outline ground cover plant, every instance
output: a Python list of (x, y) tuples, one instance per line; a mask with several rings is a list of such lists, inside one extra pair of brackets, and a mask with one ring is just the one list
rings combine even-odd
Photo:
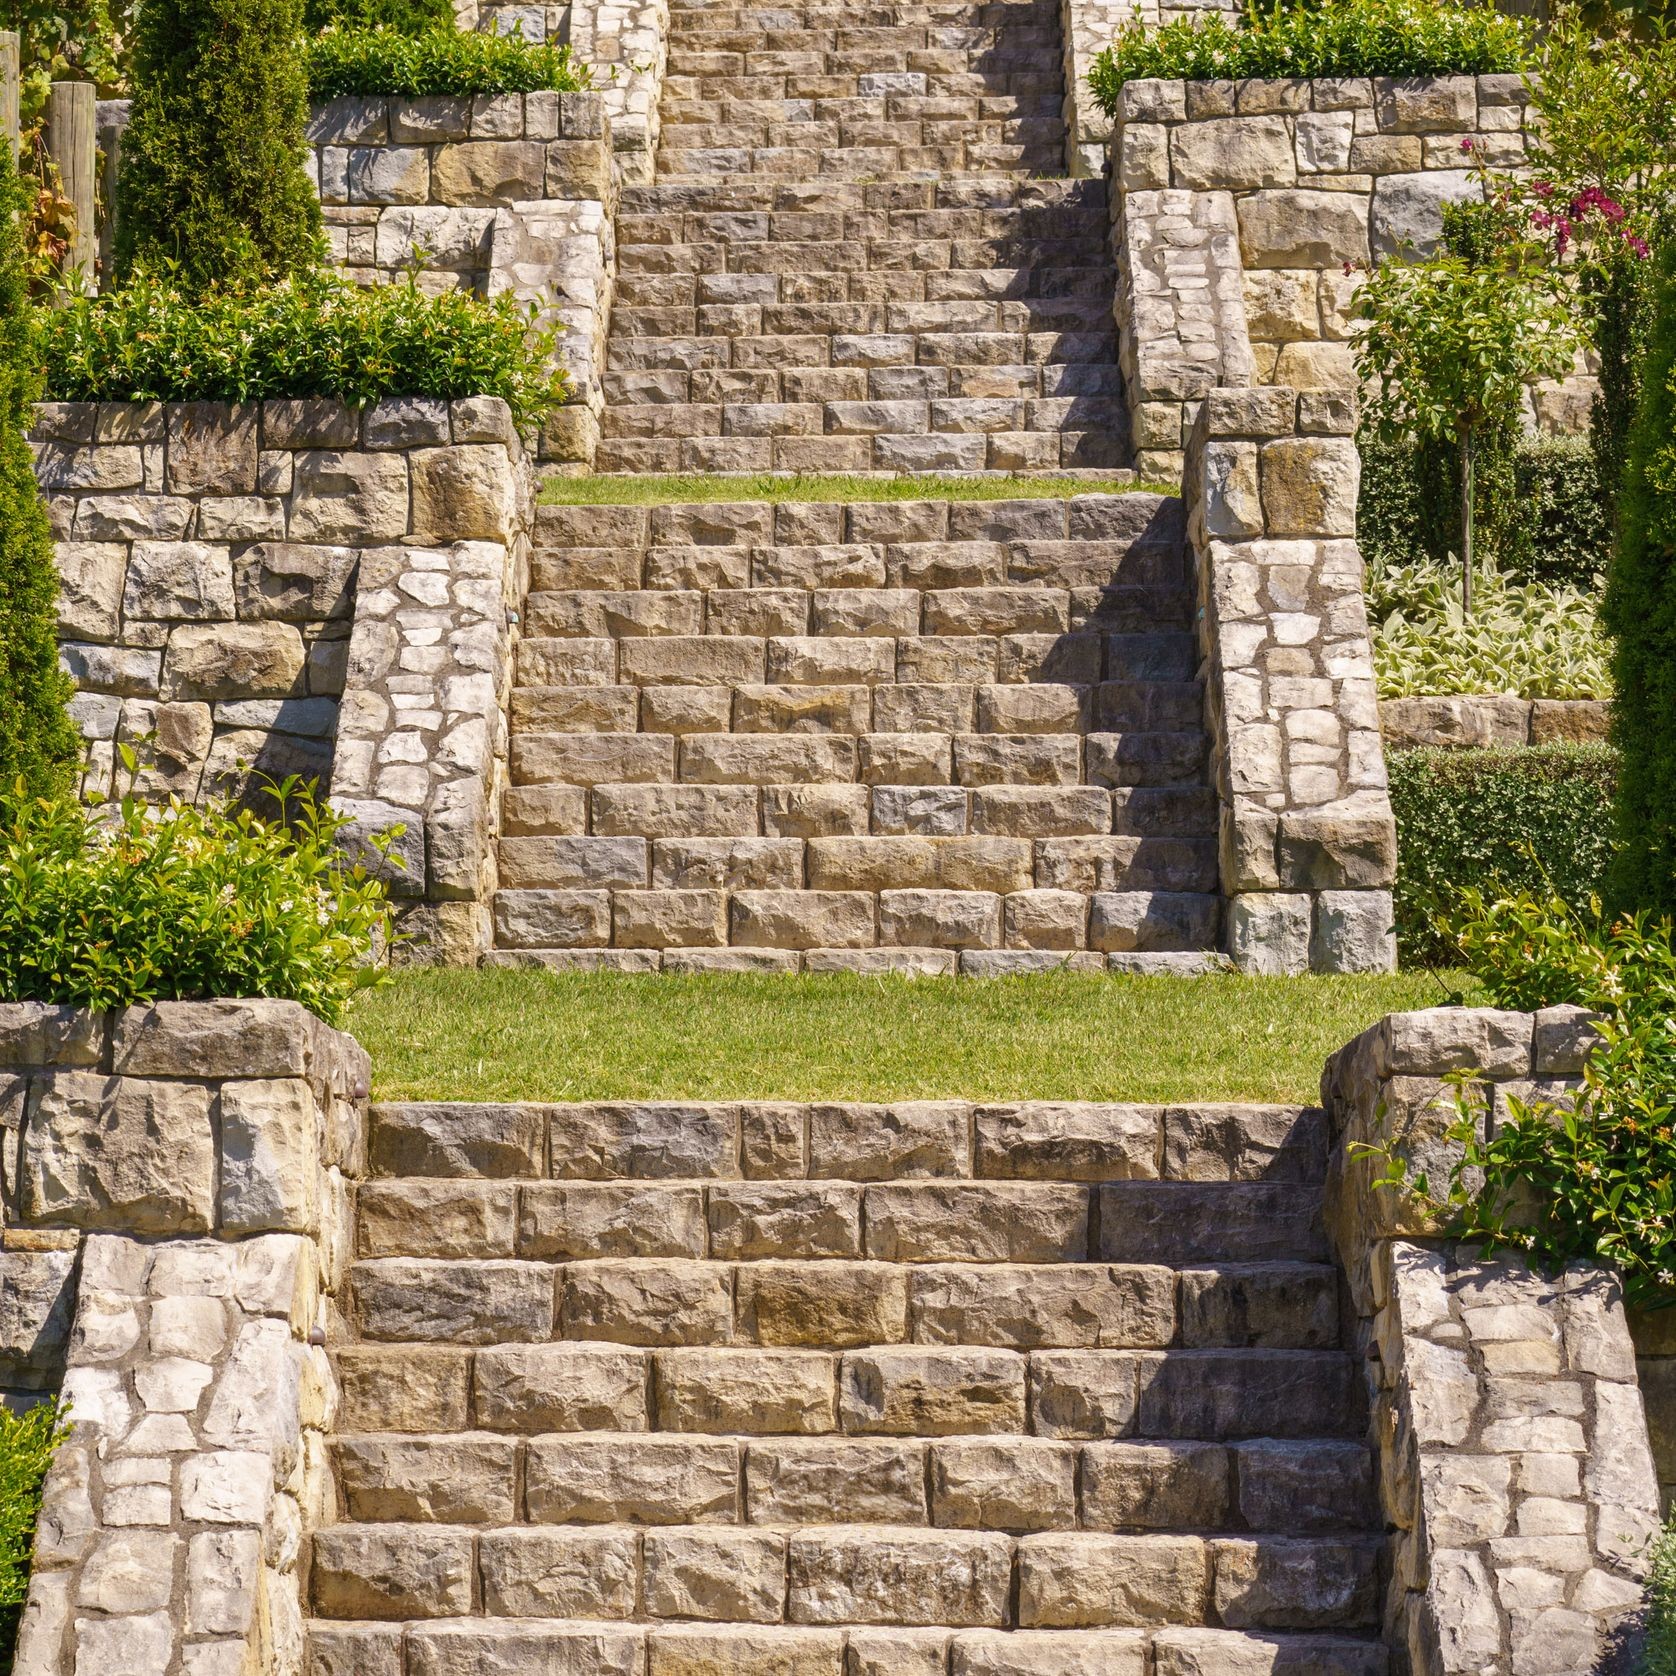
[(169, 279), (144, 275), (108, 296), (75, 298), (42, 318), (49, 393), (54, 400), (255, 400), (271, 397), (323, 396), (361, 406), (389, 396), (500, 396), (508, 402), (520, 427), (531, 428), (568, 395), (567, 379), (549, 363), (552, 340), (509, 295), (487, 302), (460, 291), (426, 294), (413, 279), (387, 287), (362, 287), (328, 272), (312, 272), (255, 291), (216, 291), (194, 298)]
[(347, 1024), (373, 1055), (378, 1097), (459, 1100), (1024, 1098), (1133, 1101), (1314, 1100), (1326, 1055), (1387, 1012), (1440, 1003), (1450, 987), (1429, 973), (1360, 977), (1194, 979), (1064, 974), (987, 980), (758, 975), (651, 976), (508, 970), (407, 969), (388, 986), (356, 997)]
[(1612, 695), (1611, 647), (1599, 622), (1596, 592), (1563, 583), (1517, 582), (1493, 570), (1477, 569), (1470, 612), (1461, 596), (1459, 571), (1426, 561), (1413, 565), (1369, 567), (1368, 604), (1376, 678), (1382, 698), (1466, 694), (1507, 694), (1526, 698), (1603, 699)]
[(1492, 895), (1527, 890), (1548, 891), (1580, 910), (1603, 889), (1614, 848), (1611, 802), (1617, 773), (1617, 754), (1605, 746), (1554, 745), (1490, 750), (1424, 749), (1388, 753), (1390, 795), (1398, 832), (1398, 873), (1395, 890), (1396, 927), (1402, 963), (1452, 965), (1458, 958), (1452, 938), (1433, 921), (1460, 888), (1472, 885)]
[(56, 621), (57, 575), (50, 521), (37, 483), (25, 429), (32, 406), (41, 394), (35, 312), (29, 303), (24, 238), (27, 198), (10, 145), (0, 139), (0, 785), (20, 781), (34, 792), (49, 792), (66, 785), (81, 746), (64, 708), (71, 689), (57, 662)]
[(69, 1430), (56, 1403), (48, 1400), (17, 1415), (0, 1409), (0, 1668), (11, 1670), (22, 1611), (27, 1594), (35, 1531), (45, 1478), (53, 1455)]
[(414, 33), (396, 26), (335, 28), (315, 36), (303, 46), (309, 90), (316, 101), (343, 96), (481, 96), (549, 90), (582, 92), (592, 85), (591, 75), (575, 58), (569, 46), (527, 42), (519, 36), (455, 30), (451, 22)]
[(540, 502), (547, 505), (662, 505), (752, 501), (836, 503), (935, 500), (966, 501), (1069, 498), (1080, 495), (1143, 492), (1178, 493), (1176, 487), (1138, 484), (1130, 479), (1008, 476), (882, 476), (831, 474), (762, 474), (741, 476), (693, 474), (689, 475), (615, 475), (549, 478), (541, 487)]
[(1252, 1), (1236, 21), (1211, 11), (1151, 29), (1137, 20), (1119, 31), (1113, 45), (1097, 56), (1088, 79), (1097, 102), (1107, 114), (1116, 114), (1121, 87), (1130, 80), (1380, 76), (1505, 73), (1520, 70), (1529, 56), (1529, 25), (1480, 4), (1437, 4), (1435, 0), (1326, 0), (1310, 5), (1262, 4)]
[(350, 994), (385, 975), (368, 957), (391, 934), (383, 840), (374, 844), (370, 865), (348, 863), (335, 845), (345, 822), (293, 779), (271, 789), (288, 822), (265, 821), (231, 803), (144, 805), (134, 798), (95, 814), (70, 797), (40, 799), (10, 791), (0, 795), (0, 1001), (45, 1000), (108, 1009), (160, 999), (257, 996), (299, 1001), (329, 1023), (340, 1023)]

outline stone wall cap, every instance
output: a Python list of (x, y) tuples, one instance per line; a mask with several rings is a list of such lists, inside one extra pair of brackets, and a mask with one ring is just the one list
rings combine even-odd
[(1531, 1074), (1534, 1018), (1528, 1013), (1490, 1008), (1445, 1007), (1388, 1015), (1380, 1026), (1382, 1051), (1376, 1054), (1375, 1073), (1382, 1079), (1399, 1076), (1440, 1077), (1456, 1072), (1474, 1072), (1495, 1080), (1522, 1078)]
[(1537, 1010), (1533, 1020), (1533, 1071), (1537, 1076), (1576, 1075), (1582, 1072), (1588, 1054), (1599, 1039), (1595, 1028), (1596, 1014), (1588, 1009), (1574, 1005), (1561, 1005)]
[(244, 1079), (306, 1077), (313, 1069), (315, 1033), (323, 1027), (314, 1014), (295, 1001), (251, 998), (161, 1002), (128, 1008), (114, 1017), (110, 1068), (118, 1075), (134, 1077), (176, 1077), (198, 1079)]
[(36, 1001), (0, 1002), (0, 1069), (30, 1069), (46, 1067), (96, 1067), (104, 1061), (107, 1036), (107, 1015), (69, 1004)]
[(1268, 439), (1293, 435), (1298, 398), (1296, 390), (1281, 386), (1257, 386), (1249, 388), (1218, 387), (1206, 395), (1203, 409), (1208, 438)]
[(1120, 89), (1116, 122), (1182, 121), (1186, 119), (1186, 82), (1178, 79), (1137, 79), (1128, 82)]

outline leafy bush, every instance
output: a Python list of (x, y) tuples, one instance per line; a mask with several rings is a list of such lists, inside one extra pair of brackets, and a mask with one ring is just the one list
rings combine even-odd
[(1676, 1519), (1667, 1522), (1652, 1545), (1645, 1591), (1647, 1604), (1638, 1676), (1676, 1676)]
[(346, 863), (333, 844), (346, 821), (316, 799), (311, 789), (292, 778), (270, 789), (289, 824), (269, 823), (230, 803), (146, 805), (131, 797), (96, 817), (71, 799), (33, 799), (9, 793), (0, 802), (0, 1001), (43, 1000), (109, 1009), (161, 999), (261, 997), (296, 1000), (336, 1025), (352, 992), (383, 977), (366, 957), (389, 936), (392, 920), (383, 878)]
[(0, 0), (0, 29), (18, 32), (20, 39), (20, 125), (26, 146), (42, 124), (53, 81), (91, 80), (103, 98), (124, 92), (129, 40), (132, 32), (133, 0)]
[(428, 295), (413, 281), (368, 289), (331, 274), (312, 273), (251, 294), (216, 293), (194, 300), (169, 283), (145, 276), (110, 296), (74, 299), (46, 317), (44, 329), (49, 390), (58, 400), (253, 400), (271, 397), (325, 396), (359, 406), (390, 396), (500, 396), (508, 401), (521, 428), (534, 425), (566, 396), (565, 376), (549, 368), (552, 334), (532, 330), (529, 316), (506, 294), (487, 303), (460, 290)]
[(64, 706), (72, 689), (57, 663), (56, 624), (57, 575), (51, 527), (34, 474), (33, 456), (24, 436), (28, 415), (40, 392), (36, 315), (28, 300), (24, 224), (27, 199), (10, 145), (0, 135), (0, 784), (21, 777), (35, 792), (46, 792), (66, 785), (81, 748)]
[(343, 28), (320, 34), (304, 46), (310, 94), (318, 101), (344, 95), (447, 96), (486, 95), (547, 90), (580, 91), (591, 87), (591, 78), (573, 57), (570, 47), (525, 42), (520, 36), (456, 31), (451, 27), (410, 34), (395, 28)]
[(1251, 6), (1242, 23), (1231, 23), (1215, 11), (1150, 30), (1137, 20), (1120, 30), (1112, 46), (1097, 56), (1088, 79), (1097, 101), (1108, 114), (1115, 114), (1122, 85), (1138, 79), (1222, 79), (1503, 73), (1520, 70), (1528, 57), (1529, 25), (1480, 4), (1438, 4), (1436, 0), (1324, 0), (1318, 5)]
[(1614, 714), (1614, 737), (1626, 759), (1618, 795), (1618, 823), (1622, 849), (1613, 876), (1613, 897), (1621, 904), (1666, 912), (1676, 909), (1676, 244), (1665, 251), (1657, 319), (1649, 335), (1640, 412), (1632, 435), (1620, 506), (1619, 539), (1609, 572), (1602, 616), (1614, 639), (1613, 672), (1620, 698)]
[(1397, 934), (1403, 963), (1446, 964), (1455, 953), (1450, 939), (1434, 930), (1431, 915), (1461, 886), (1475, 886), (1490, 892), (1548, 888), (1569, 903), (1582, 907), (1601, 889), (1613, 849), (1610, 803), (1617, 772), (1617, 756), (1608, 747), (1558, 745), (1508, 749), (1392, 751), (1389, 755), (1390, 794), (1398, 831), (1398, 874), (1395, 892)]
[[(1522, 438), (1504, 455), (1494, 447), (1480, 453), (1477, 474), (1479, 551), (1508, 579), (1593, 589), (1604, 572), (1610, 552), (1610, 539), (1593, 451), (1586, 438)], [(1365, 557), (1377, 569), (1425, 562), (1441, 565), (1460, 550), (1458, 456), (1453, 448), (1411, 443), (1385, 443), (1368, 435), (1359, 440), (1363, 468), (1357, 516), (1358, 537)]]
[(1599, 625), (1594, 595), (1567, 585), (1517, 583), (1490, 569), (1476, 571), (1472, 612), (1464, 611), (1453, 570), (1426, 562), (1412, 566), (1386, 567), (1369, 572), (1368, 598), (1376, 676), (1381, 697), (1471, 694), (1509, 694), (1527, 698), (1583, 699), (1611, 697), (1613, 689), (1609, 645)]
[(118, 190), (115, 271), (124, 280), (141, 268), (173, 269), (176, 283), (194, 295), (216, 286), (263, 283), (319, 264), (323, 251), (321, 210), (305, 169), (308, 92), (296, 44), (301, 31), (301, 0), (145, 0), (136, 19), (133, 113), (123, 139)]
[(69, 1431), (57, 1403), (48, 1400), (19, 1415), (0, 1410), (0, 1669), (11, 1670), (22, 1610), (27, 1596), (34, 1537), (45, 1478), (53, 1455)]
[(365, 28), (389, 27), (411, 34), (433, 28), (452, 29), (456, 23), (452, 0), (304, 0), (304, 26), (310, 37), (332, 27)]
[(1669, 919), (1601, 917), (1593, 903), (1580, 911), (1548, 892), (1494, 897), (1472, 887), (1461, 892), (1449, 925), (1460, 958), (1498, 1006), (1526, 1010), (1568, 1002), (1593, 1011), (1599, 1039), (1586, 1059), (1581, 1088), (1560, 1098), (1522, 1098), (1508, 1092), (1492, 1127), (1486, 1122), (1486, 1088), (1468, 1072), (1457, 1079), (1456, 1118), (1445, 1133), (1455, 1149), (1447, 1183), (1435, 1184), (1388, 1148), (1381, 1184), (1409, 1191), (1445, 1222), (1449, 1235), (1493, 1250), (1513, 1249), (1551, 1273), (1578, 1259), (1615, 1268), (1629, 1304), (1654, 1307), (1676, 1301), (1676, 1034), (1676, 956)]

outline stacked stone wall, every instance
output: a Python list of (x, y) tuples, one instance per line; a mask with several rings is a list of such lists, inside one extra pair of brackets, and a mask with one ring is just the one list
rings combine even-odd
[[(234, 404), (57, 404), (39, 408), (33, 441), (59, 544), (61, 658), (79, 687), (72, 709), (88, 743), (87, 793), (195, 798), (295, 773), (317, 781), (368, 832), (404, 826), (392, 885), (429, 958), (472, 959), (487, 941), (515, 622), (527, 585), (532, 476), (504, 401), (407, 399), (358, 410), (319, 400)], [(131, 777), (118, 752), (131, 742), (141, 764)]]
[[(1428, 252), (1441, 235), (1443, 205), (1482, 196), (1474, 165), (1516, 168), (1525, 156), (1528, 89), (1519, 75), (1406, 79), (1366, 78), (1229, 82), (1135, 81), (1125, 86), (1110, 140), (1121, 349), (1139, 468), (1166, 473), (1177, 469), (1198, 402), (1213, 386), (1252, 383), (1338, 391), (1354, 390), (1350, 312), (1360, 270), (1400, 251)], [(1533, 386), (1527, 396), (1527, 424), (1546, 433), (1585, 427), (1593, 382), (1577, 377)]]
[(358, 1045), (289, 1001), (160, 1003), (107, 1014), (37, 1003), (0, 1004), (0, 1111), (5, 1229), (0, 1254), (0, 1377), (16, 1402), (59, 1389), (74, 1426), (48, 1473), (15, 1669), (17, 1676), (73, 1676), (98, 1668), (131, 1676), (249, 1676), (302, 1669), (304, 1539), (332, 1510), (325, 1436), (335, 1415), (335, 1384), (325, 1350), (350, 1256), (349, 1180), (362, 1172), (369, 1061)]
[(1586, 1014), (1573, 1007), (1528, 1014), (1456, 1007), (1388, 1017), (1341, 1050), (1328, 1065), (1322, 1088), (1335, 1142), (1328, 1187), (1328, 1221), (1359, 1323), (1371, 1401), (1370, 1439), (1379, 1452), (1381, 1490), (1393, 1547), (1383, 1621), (1398, 1668), (1450, 1676), (1522, 1676), (1526, 1672), (1597, 1671), (1632, 1642), (1649, 1543), (1658, 1526), (1658, 1489), (1632, 1339), (1616, 1280), (1604, 1270), (1581, 1264), (1544, 1276), (1510, 1255), (1489, 1256), (1442, 1239), (1424, 1209), (1378, 1182), (1382, 1163), (1363, 1148), (1392, 1145), (1442, 1182), (1455, 1154), (1445, 1132), (1457, 1116), (1450, 1077), (1463, 1073), (1480, 1078), (1481, 1108), (1493, 1114), (1510, 1095), (1559, 1097), (1577, 1081), (1592, 1033)]
[(1506, 747), (1607, 742), (1610, 728), (1610, 701), (1526, 699), (1503, 695), (1390, 698), (1380, 703), (1380, 721), (1386, 745), (1392, 749)]

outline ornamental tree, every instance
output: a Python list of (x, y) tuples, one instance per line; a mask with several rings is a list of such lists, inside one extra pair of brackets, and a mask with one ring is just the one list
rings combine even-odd
[(1374, 388), (1364, 418), (1385, 441), (1451, 442), (1461, 451), (1462, 607), (1470, 613), (1473, 566), (1475, 450), (1486, 433), (1516, 421), (1527, 381), (1564, 376), (1573, 362), (1579, 339), (1563, 303), (1543, 276), (1516, 265), (1474, 263), (1454, 254), (1422, 262), (1388, 261), (1370, 275), (1357, 296), (1355, 353), (1363, 384)]
[(36, 319), (28, 295), (24, 226), (29, 204), (11, 145), (0, 135), (0, 788), (21, 780), (31, 794), (46, 794), (68, 786), (81, 750), (65, 707), (71, 689), (57, 662), (56, 623), (57, 576), (51, 527), (35, 477), (33, 458), (25, 437), (28, 416), (41, 391)]
[(139, 10), (134, 51), (135, 92), (131, 120), (123, 140), (114, 261), (119, 281), (140, 269), (174, 268), (180, 285), (197, 294), (219, 285), (260, 284), (318, 264), (322, 257), (321, 211), (305, 170), (308, 103), (306, 79), (297, 46), (302, 27), (300, 0), (146, 0)]

